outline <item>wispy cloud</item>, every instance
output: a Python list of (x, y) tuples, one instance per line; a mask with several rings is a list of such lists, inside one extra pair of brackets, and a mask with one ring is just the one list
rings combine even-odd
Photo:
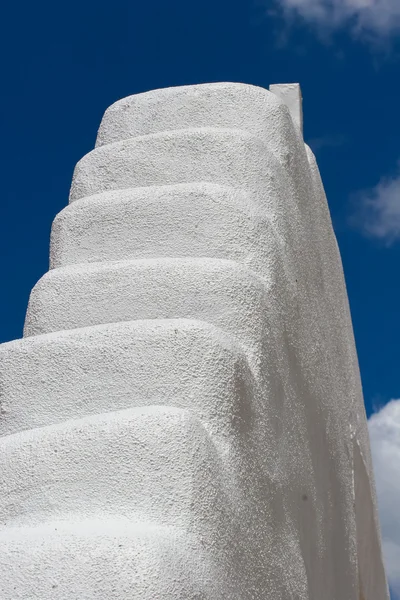
[(400, 239), (400, 163), (399, 161), (398, 170), (393, 176), (382, 178), (376, 186), (371, 189), (362, 191), (354, 195), (353, 200), (354, 209), (354, 214), (351, 219), (351, 223), (362, 231), (367, 236), (376, 238), (389, 245)]
[(329, 148), (336, 148), (340, 147), (344, 145), (348, 142), (348, 138), (343, 134), (334, 133), (332, 134), (327, 134), (320, 137), (313, 138), (307, 141), (308, 145), (309, 145), (315, 154), (322, 150)]
[(383, 549), (387, 575), (394, 598), (400, 598), (400, 400), (392, 400), (377, 413), (371, 416), (369, 420), (369, 429), (376, 484), (383, 542)]
[(400, 0), (276, 0), (287, 16), (296, 15), (315, 25), (329, 29), (345, 26), (350, 26), (354, 33), (359, 35), (388, 36), (400, 30)]

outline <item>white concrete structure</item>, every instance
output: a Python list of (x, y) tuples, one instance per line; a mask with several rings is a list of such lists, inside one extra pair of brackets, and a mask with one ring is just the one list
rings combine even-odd
[(273, 86), (273, 93), (250, 85), (222, 83), (153, 91), (121, 100), (105, 111), (96, 146), (75, 168), (69, 206), (55, 218), (51, 240), (51, 269), (32, 290), (23, 338), (0, 346), (0, 519), (0, 598), (4, 600), (387, 600), (388, 594), (382, 561), (367, 429), (352, 328), (339, 254), (315, 158), (303, 142), (299, 86)]

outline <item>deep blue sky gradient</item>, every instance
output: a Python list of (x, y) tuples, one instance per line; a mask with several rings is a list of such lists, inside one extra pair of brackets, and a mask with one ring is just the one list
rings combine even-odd
[(0, 261), (0, 342), (20, 337), (30, 289), (48, 268), (49, 229), (54, 216), (66, 205), (74, 164), (94, 146), (97, 128), (105, 108), (120, 97), (160, 87), (218, 81), (239, 81), (267, 87), (270, 83), (301, 82), (304, 100), (305, 138), (315, 147), (344, 263), (368, 412), (376, 405), (400, 396), (400, 380), (398, 373), (400, 321), (398, 317), (400, 244), (389, 248), (362, 237), (348, 222), (353, 192), (376, 185), (381, 176), (392, 173), (400, 156), (400, 96), (399, 53), (395, 46), (386, 56), (355, 40), (345, 31), (322, 43), (309, 27), (298, 24), (289, 29), (280, 17), (267, 15), (274, 2), (256, 3), (251, 0), (203, 0), (197, 4), (181, 0), (143, 2), (75, 0), (60, 4), (46, 0), (39, 3), (10, 2), (3, 6), (0, 44), (2, 91), (0, 96), (1, 142)]

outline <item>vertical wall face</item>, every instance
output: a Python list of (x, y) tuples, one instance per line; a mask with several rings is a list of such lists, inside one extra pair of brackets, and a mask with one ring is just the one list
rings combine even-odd
[(0, 456), (3, 488), (0, 495), (0, 597), (6, 600), (90, 598), (96, 599), (237, 600), (384, 600), (388, 598), (380, 547), (367, 432), (351, 323), (339, 255), (316, 162), (302, 140), (295, 106), (264, 89), (238, 84), (214, 84), (154, 91), (120, 100), (105, 112), (95, 148), (76, 165), (69, 204), (54, 220), (51, 243), (51, 269), (32, 290), (23, 339), (0, 346)]

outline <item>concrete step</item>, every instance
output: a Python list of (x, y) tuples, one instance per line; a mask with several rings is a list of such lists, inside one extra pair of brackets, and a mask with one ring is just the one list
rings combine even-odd
[(278, 206), (286, 200), (284, 207), (287, 213), (289, 199), (292, 195), (290, 175), (260, 138), (238, 129), (224, 129), (207, 127), (199, 129), (191, 128), (147, 135), (99, 147), (89, 153), (78, 162), (75, 168), (70, 195), (70, 202), (88, 196), (107, 191), (139, 187), (199, 182), (208, 182), (262, 194), (265, 199), (265, 207), (270, 202)]
[(42, 278), (31, 292), (25, 326), (25, 335), (29, 336), (94, 325), (138, 319), (166, 319), (185, 318), (206, 321), (222, 329), (233, 336), (253, 353), (262, 354), (268, 334), (268, 312), (276, 303), (276, 283), (271, 275), (270, 280), (262, 279), (239, 263), (220, 259), (198, 258), (156, 258), (115, 262), (75, 265), (51, 270)]
[(293, 150), (294, 127), (287, 106), (274, 94), (265, 89), (251, 85), (229, 82), (177, 87), (154, 90), (144, 93), (130, 96), (116, 102), (106, 110), (99, 129), (96, 145), (99, 146), (131, 138), (169, 130), (196, 127), (212, 127), (241, 129), (266, 141), (271, 151), (282, 157)]
[(23, 430), (53, 424), (87, 415), (149, 405), (171, 405), (194, 410), (220, 443), (224, 443), (238, 426), (244, 433), (251, 423), (252, 408), (258, 393), (245, 354), (232, 338), (213, 326), (203, 322), (185, 319), (135, 321), (97, 326), (31, 337), (0, 345), (0, 436)]
[[(232, 583), (214, 560), (205, 546), (216, 541), (212, 535), (209, 540), (204, 534), (211, 532), (205, 528), (202, 536), (195, 536), (177, 527), (163, 526), (148, 522), (136, 523), (130, 520), (109, 518), (106, 522), (102, 519), (82, 520), (67, 523), (53, 522), (38, 527), (10, 528), (0, 530), (0, 597), (4, 600), (85, 600), (92, 597), (101, 600), (173, 600), (212, 600), (223, 597), (225, 592), (232, 589)], [(233, 590), (230, 597), (240, 600)]]
[(10, 435), (0, 438), (0, 468), (2, 475), (0, 502), (0, 521), (9, 527), (35, 526), (50, 520), (69, 520), (89, 518), (98, 515), (105, 519), (113, 516), (194, 529), (202, 521), (208, 519), (216, 524), (223, 519), (224, 500), (222, 486), (222, 463), (210, 436), (194, 412), (169, 406), (149, 406), (85, 417)]
[(52, 226), (50, 267), (54, 268), (79, 263), (121, 260), (138, 258), (171, 257), (202, 257), (232, 259), (242, 263), (261, 275), (273, 269), (278, 268), (281, 260), (281, 242), (268, 214), (264, 203), (242, 190), (208, 183), (192, 183), (109, 191), (73, 202), (58, 214)]

